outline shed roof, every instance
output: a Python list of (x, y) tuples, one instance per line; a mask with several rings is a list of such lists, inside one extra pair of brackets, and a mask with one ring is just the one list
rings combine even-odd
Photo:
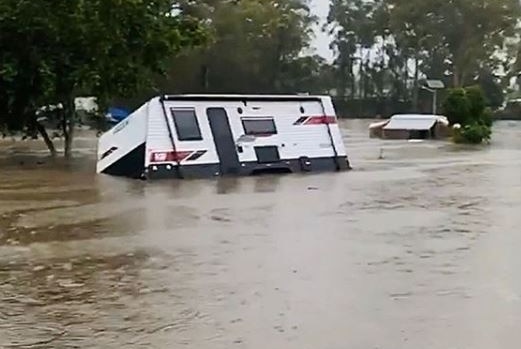
[(384, 128), (386, 130), (429, 130), (438, 122), (445, 122), (446, 117), (435, 115), (411, 114), (403, 114), (399, 115), (396, 115), (391, 118), (389, 122)]
[(426, 83), (427, 87), (433, 89), (441, 89), (445, 88), (445, 85), (443, 81), (439, 80), (427, 80)]

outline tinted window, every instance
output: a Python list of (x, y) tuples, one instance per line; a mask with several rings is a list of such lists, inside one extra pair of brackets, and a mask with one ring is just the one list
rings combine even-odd
[(171, 109), (175, 124), (178, 137), (179, 141), (189, 141), (202, 140), (201, 130), (200, 129), (194, 109)]
[(246, 135), (266, 135), (277, 134), (276, 126), (273, 119), (269, 118), (263, 119), (242, 119), (243, 126), (245, 131)]
[(259, 163), (272, 163), (280, 161), (280, 157), (278, 149), (278, 147), (274, 146), (268, 146), (266, 147), (255, 147), (255, 150), (257, 158)]

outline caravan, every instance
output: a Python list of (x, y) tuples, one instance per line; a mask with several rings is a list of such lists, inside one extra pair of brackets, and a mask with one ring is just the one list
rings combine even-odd
[(337, 171), (347, 169), (349, 164), (331, 98), (326, 96), (210, 95), (173, 95), (153, 98), (101, 137), (98, 146), (97, 172), (110, 175), (150, 179), (207, 177), (233, 175), (247, 175), (268, 171), (306, 172), (317, 171)]

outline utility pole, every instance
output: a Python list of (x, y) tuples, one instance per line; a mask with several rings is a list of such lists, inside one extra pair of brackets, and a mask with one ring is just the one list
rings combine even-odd
[(433, 94), (433, 98), (432, 111), (433, 115), (436, 115), (437, 111), (437, 94), (438, 90), (444, 89), (445, 87), (444, 83), (440, 80), (427, 80), (426, 82), (426, 86), (422, 86), (421, 88)]

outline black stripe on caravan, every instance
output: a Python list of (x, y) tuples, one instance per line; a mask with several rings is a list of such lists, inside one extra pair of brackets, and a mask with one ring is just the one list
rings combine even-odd
[(194, 153), (185, 160), (187, 161), (194, 161), (198, 159), (207, 153), (207, 151), (205, 150), (203, 151), (198, 151)]
[(120, 176), (134, 178), (141, 178), (143, 174), (144, 170), (144, 166), (146, 147), (144, 143), (139, 146), (131, 151), (120, 159), (105, 169), (102, 173), (111, 175), (116, 176)]
[(298, 119), (293, 125), (301, 125), (306, 122), (309, 118), (310, 117), (302, 117)]
[(117, 147), (111, 147), (109, 150), (104, 153), (103, 154), (100, 159), (101, 160), (105, 159), (107, 157), (119, 148)]
[(321, 101), (321, 97), (313, 96), (297, 95), (293, 96), (279, 95), (250, 95), (252, 96), (244, 95), (245, 96), (237, 95), (166, 95), (161, 98), (166, 101), (230, 101), (247, 102), (276, 101), (282, 101), (286, 102), (293, 101), (298, 101), (302, 102), (307, 101)]

